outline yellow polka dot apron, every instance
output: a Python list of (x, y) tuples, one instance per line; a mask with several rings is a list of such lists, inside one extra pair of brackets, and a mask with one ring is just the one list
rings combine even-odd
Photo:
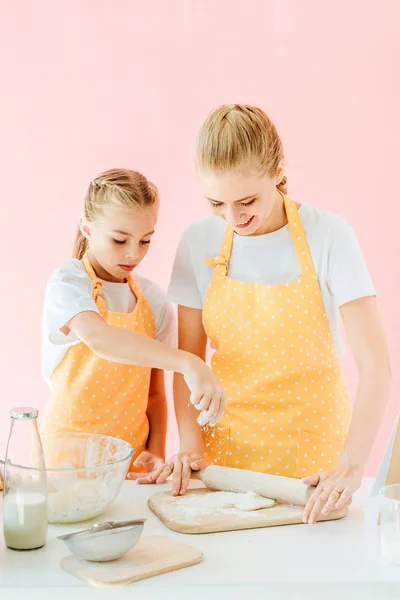
[[(301, 220), (294, 202), (285, 197), (284, 204), (301, 274), (296, 280), (276, 285), (261, 284), (233, 279), (227, 275), (235, 231), (228, 225), (225, 233), (219, 257), (206, 261), (216, 268), (206, 295), (203, 311), (203, 321), (206, 332), (215, 350), (212, 360), (212, 368), (226, 390), (227, 402), (225, 413), (216, 427), (203, 429), (207, 461), (215, 464), (298, 478), (324, 470), (335, 468), (347, 434), (350, 420), (350, 401), (334, 346), (317, 277)], [(260, 261), (274, 258), (260, 255)]]
[[(70, 347), (61, 361), (54, 370), (51, 377), (51, 399), (46, 409), (42, 432), (79, 432), (104, 434), (123, 439), (133, 446), (134, 454), (129, 471), (142, 470), (133, 468), (133, 460), (145, 449), (149, 431), (149, 422), (146, 414), (151, 374), (151, 369), (138, 366), (117, 363), (100, 358), (85, 343), (81, 342)], [(139, 286), (131, 275), (127, 280), (136, 298), (136, 305), (133, 311), (127, 314), (108, 311), (102, 293), (102, 285), (85, 254), (82, 260), (85, 267), (92, 280), (92, 296), (103, 319), (111, 325), (123, 327), (151, 338), (155, 338), (155, 324), (151, 309)]]

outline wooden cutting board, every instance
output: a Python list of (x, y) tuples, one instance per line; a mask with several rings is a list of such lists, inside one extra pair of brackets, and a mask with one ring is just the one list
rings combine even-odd
[(199, 550), (178, 541), (162, 536), (150, 536), (141, 539), (131, 551), (121, 558), (114, 561), (100, 563), (90, 562), (72, 555), (62, 559), (60, 563), (63, 570), (96, 587), (120, 586), (151, 577), (197, 564), (203, 560), (203, 555)]
[[(302, 517), (304, 508), (286, 504), (277, 503), (274, 507), (255, 511), (245, 511), (234, 508), (217, 509), (206, 509), (190, 505), (191, 501), (187, 504), (184, 502), (196, 495), (216, 493), (208, 489), (189, 490), (183, 497), (173, 497), (170, 492), (158, 493), (150, 497), (148, 503), (150, 508), (168, 528), (177, 532), (194, 534), (209, 533), (295, 524), (303, 524)], [(348, 508), (338, 511), (333, 512), (326, 516), (322, 516), (318, 521), (336, 520), (347, 516)]]

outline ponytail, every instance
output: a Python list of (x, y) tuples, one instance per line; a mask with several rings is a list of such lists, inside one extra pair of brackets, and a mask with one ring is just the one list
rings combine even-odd
[(283, 176), (282, 181), (276, 186), (278, 190), (281, 194), (286, 195), (287, 193), (287, 180), (286, 176)]
[(78, 227), (73, 249), (73, 258), (81, 260), (83, 257), (88, 247), (88, 243), (87, 239), (82, 233), (80, 227)]

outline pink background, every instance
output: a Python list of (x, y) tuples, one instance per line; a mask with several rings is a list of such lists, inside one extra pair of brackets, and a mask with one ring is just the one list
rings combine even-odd
[[(40, 326), (44, 284), (54, 268), (69, 258), (86, 183), (102, 170), (119, 165), (141, 170), (159, 186), (163, 200), (157, 235), (142, 271), (166, 287), (178, 238), (186, 225), (207, 211), (196, 182), (192, 159), (193, 140), (199, 123), (211, 108), (225, 102), (245, 102), (260, 105), (272, 116), (283, 139), (287, 157), (289, 193), (295, 200), (314, 204), (345, 216), (357, 231), (379, 293), (381, 310), (388, 334), (395, 380), (391, 401), (367, 473), (375, 474), (397, 413), (400, 319), (398, 310), (400, 237), (398, 229), (399, 201), (395, 182), (400, 152), (400, 95), (398, 76), (400, 2), (396, 0), (246, 0), (204, 0), (134, 1), (70, 0), (66, 2), (13, 0), (1, 2), (1, 179), (0, 238), (3, 274), (0, 308), (2, 337), (0, 442), (8, 435), (8, 408), (21, 403), (43, 407), (49, 394), (40, 377)], [(355, 388), (356, 372), (349, 354), (344, 363), (351, 390)], [(168, 451), (176, 449), (176, 430), (171, 412)]]

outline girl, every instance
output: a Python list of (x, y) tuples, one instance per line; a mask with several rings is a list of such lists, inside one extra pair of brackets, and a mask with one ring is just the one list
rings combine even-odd
[[(174, 470), (174, 493), (184, 493), (192, 470), (204, 466), (204, 453), (209, 462), (297, 478), (316, 487), (304, 512), (304, 520), (313, 524), (320, 513), (344, 506), (358, 486), (387, 402), (390, 377), (388, 353), (376, 303), (375, 292), (354, 232), (343, 219), (313, 206), (295, 203), (287, 197), (282, 144), (274, 126), (263, 111), (253, 106), (232, 105), (216, 108), (200, 127), (195, 156), (199, 179), (213, 215), (192, 224), (184, 234), (178, 249), (168, 297), (179, 305), (179, 347), (204, 359), (207, 337), (216, 351), (212, 360), (213, 369), (227, 393), (227, 406), (216, 432), (198, 427), (181, 375), (175, 376), (175, 407), (181, 434), (181, 452), (169, 460), (158, 481), (162, 482)], [(341, 347), (338, 316), (341, 315), (359, 372), (359, 385), (352, 413), (338, 358)]]
[(134, 455), (130, 471), (149, 471), (155, 476), (164, 464), (164, 454), (167, 414), (163, 375), (165, 369), (181, 373), (190, 389), (192, 403), (214, 424), (224, 410), (224, 395), (220, 383), (203, 361), (190, 353), (173, 348), (174, 322), (172, 310), (158, 286), (140, 275), (134, 278), (131, 274), (147, 254), (156, 223), (159, 203), (157, 189), (140, 173), (128, 170), (116, 169), (105, 172), (90, 183), (85, 199), (84, 214), (81, 218), (72, 259), (55, 271), (47, 285), (44, 307), (42, 360), (43, 374), (51, 389), (51, 398), (46, 410), (43, 428), (45, 432), (67, 431), (100, 433), (122, 438), (133, 445)]

